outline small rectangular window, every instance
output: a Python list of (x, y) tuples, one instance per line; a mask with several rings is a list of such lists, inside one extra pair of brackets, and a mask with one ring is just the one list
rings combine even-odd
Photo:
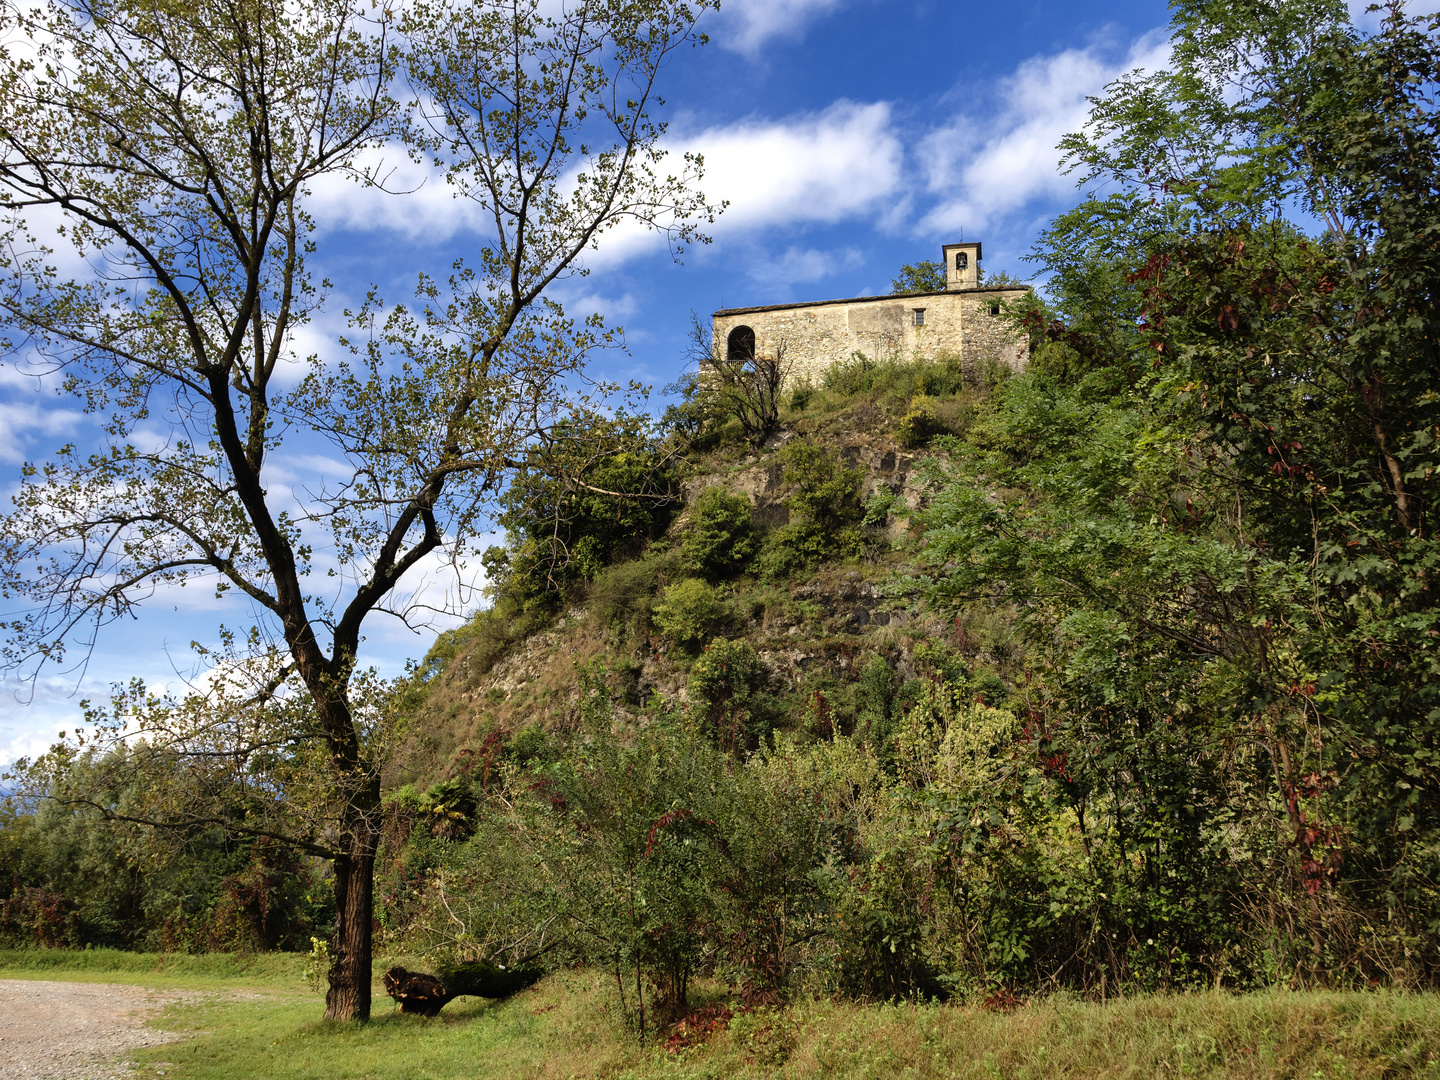
[(913, 309), (913, 325), (919, 327), (925, 325), (925, 309)]
[(990, 305), (990, 314), (997, 317), (1000, 313), (1000, 306), (997, 302)]

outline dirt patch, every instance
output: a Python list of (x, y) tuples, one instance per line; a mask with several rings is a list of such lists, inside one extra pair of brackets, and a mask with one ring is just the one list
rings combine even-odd
[(159, 991), (139, 986), (48, 981), (0, 980), (0, 1073), (0, 1077), (42, 1080), (118, 1080), (133, 1074), (119, 1059), (127, 1050), (158, 1045), (186, 1036), (145, 1026), (146, 1020), (171, 1002), (196, 997), (194, 993)]

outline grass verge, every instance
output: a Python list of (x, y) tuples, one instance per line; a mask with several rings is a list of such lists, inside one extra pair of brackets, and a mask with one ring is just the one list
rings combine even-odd
[(181, 986), (196, 988), (217, 988), (237, 985), (304, 986), (305, 954), (141, 953), (101, 948), (80, 950), (62, 949), (0, 949), (0, 978), (125, 983), (139, 983), (158, 987)]
[(324, 1023), (320, 996), (303, 989), (304, 956), (200, 956), (23, 950), (0, 952), (0, 977), (66, 978), (218, 991), (170, 1007), (154, 1024), (187, 1035), (181, 1041), (135, 1053), (140, 1075), (175, 1080), (431, 1080), (598, 1077), (619, 1080), (782, 1078), (1017, 1080), (1183, 1076), (1211, 1078), (1342, 1080), (1440, 1076), (1440, 994), (1286, 992), (1141, 996), (1099, 1004), (1056, 997), (1000, 1014), (969, 1006), (882, 1006), (818, 1001), (742, 1013), (706, 1043), (677, 1052), (639, 1046), (616, 1017), (608, 977), (592, 970), (560, 973), (504, 1003), (462, 998), (432, 1020), (398, 1015), (383, 996), (374, 1002), (375, 1019), (367, 1025)]
[(380, 998), (370, 1025), (323, 1023), (317, 998), (288, 991), (245, 1002), (218, 998), (175, 1007), (158, 1023), (173, 1030), (188, 1028), (195, 1038), (144, 1052), (145, 1074), (209, 1080), (262, 1076), (272, 1080), (420, 1080), (599, 1077), (620, 1080), (759, 1078), (878, 1080), (891, 1077), (1038, 1080), (1042, 1078), (1145, 1078), (1163, 1076), (1325, 1080), (1440, 1076), (1440, 995), (1317, 993), (1208, 994), (1139, 997), (1103, 1004), (1047, 999), (1006, 1014), (955, 1006), (869, 1006), (821, 1001), (741, 1014), (707, 1043), (674, 1053), (658, 1047), (642, 1049), (617, 1021), (606, 976), (590, 971), (559, 974), (504, 1003), (462, 998), (433, 1020), (398, 1015)]

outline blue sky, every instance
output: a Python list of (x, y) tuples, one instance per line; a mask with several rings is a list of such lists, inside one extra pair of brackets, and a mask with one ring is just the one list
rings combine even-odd
[[(663, 245), (640, 235), (617, 238), (591, 257), (589, 277), (565, 283), (557, 295), (573, 316), (598, 311), (625, 328), (629, 351), (600, 356), (595, 375), (665, 385), (683, 368), (689, 314), (729, 306), (884, 293), (900, 264), (939, 256), (940, 244), (961, 239), (983, 241), (985, 269), (1028, 276), (1023, 257), (1048, 219), (1079, 199), (1072, 178), (1059, 174), (1055, 144), (1084, 120), (1087, 97), (1130, 68), (1164, 64), (1167, 10), (1161, 2), (884, 2), (880, 0), (730, 0), (708, 21), (709, 47), (680, 54), (666, 76), (671, 146), (705, 153), (707, 195), (731, 204), (712, 230), (714, 241), (675, 266)], [(336, 288), (305, 346), (325, 353), (343, 328), (340, 312), (373, 282), (388, 299), (405, 299), (420, 269), (443, 270), (478, 241), (442, 186), (431, 183), (409, 197), (388, 196), (339, 182), (316, 190), (317, 268)], [(8, 674), (0, 683), (0, 762), (45, 748), (58, 729), (74, 726), (80, 697), (101, 695), (110, 681), (135, 677), (177, 690), (193, 672), (189, 641), (214, 642), (218, 619), (243, 624), (243, 609), (220, 609), (208, 589), (159, 593), (137, 621), (110, 626), (84, 668), (48, 669), (32, 684)], [(0, 358), (0, 485), (8, 499), (23, 460), (36, 460), (89, 430), (70, 405), (26, 381)], [(436, 626), (415, 631), (382, 616), (369, 625), (364, 659), (390, 674), (427, 650)], [(454, 582), (434, 570), (419, 589), (453, 594)]]

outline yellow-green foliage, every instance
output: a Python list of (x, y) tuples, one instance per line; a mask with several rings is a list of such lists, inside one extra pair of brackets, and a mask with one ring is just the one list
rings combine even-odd
[(897, 439), (903, 447), (914, 448), (924, 445), (939, 429), (937, 421), (935, 399), (926, 394), (918, 394), (910, 401), (910, 406), (897, 428)]
[(667, 587), (653, 610), (653, 619), (657, 627), (683, 648), (693, 648), (712, 635), (731, 615), (730, 605), (718, 595), (715, 589), (701, 579), (691, 578)]
[(914, 787), (953, 791), (970, 788), (984, 782), (1000, 751), (1013, 739), (1018, 725), (1013, 712), (966, 700), (968, 688), (963, 682), (928, 682), (921, 687), (916, 701), (900, 721), (895, 737), (895, 758), (901, 778)]

